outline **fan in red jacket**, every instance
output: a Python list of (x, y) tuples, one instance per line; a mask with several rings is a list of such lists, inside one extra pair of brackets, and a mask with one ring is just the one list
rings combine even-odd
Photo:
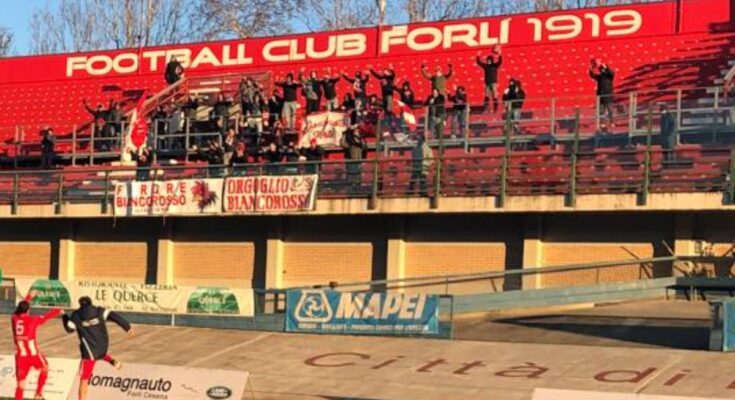
[(34, 295), (33, 291), (20, 302), (11, 318), (11, 323), (16, 349), (16, 371), (17, 385), (15, 393), (15, 400), (23, 400), (23, 395), (25, 387), (25, 381), (32, 368), (40, 371), (35, 397), (36, 400), (43, 400), (43, 389), (48, 377), (48, 363), (38, 347), (37, 342), (37, 330), (41, 325), (63, 313), (62, 309), (53, 309), (42, 316), (30, 315), (30, 303)]

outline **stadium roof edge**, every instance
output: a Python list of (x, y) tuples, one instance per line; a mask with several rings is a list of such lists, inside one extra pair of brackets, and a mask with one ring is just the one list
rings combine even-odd
[[(288, 32), (278, 35), (253, 36), (244, 38), (228, 38), (212, 40), (204, 40), (188, 42), (168, 43), (150, 46), (111, 48), (104, 48), (74, 52), (66, 52), (20, 55), (8, 57), (0, 57), (0, 61), (22, 59), (31, 59), (39, 57), (67, 55), (89, 55), (101, 52), (116, 51), (138, 51), (144, 49), (154, 49), (179, 45), (184, 46), (203, 45), (208, 43), (227, 42), (232, 42), (253, 39), (265, 39), (281, 37), (291, 37), (296, 38), (311, 35), (315, 33), (346, 33), (359, 31), (367, 29), (383, 29), (401, 26), (421, 26), (439, 22), (446, 23), (461, 21), (469, 21), (487, 18), (497, 18), (505, 16), (517, 17), (522, 16), (551, 14), (564, 12), (569, 10), (552, 10), (550, 11), (526, 12), (510, 14), (492, 15), (488, 15), (477, 17), (426, 21), (404, 24), (399, 24), (378, 26), (374, 25), (342, 29), (338, 29), (319, 31), (300, 32), (296, 33)], [(629, 4), (617, 5), (611, 5), (575, 8), (572, 10), (595, 9), (606, 9), (623, 8), (631, 5)], [(637, 7), (642, 7), (664, 3), (676, 3), (678, 0), (661, 0), (657, 1), (648, 1), (644, 3), (639, 3), (633, 4)]]

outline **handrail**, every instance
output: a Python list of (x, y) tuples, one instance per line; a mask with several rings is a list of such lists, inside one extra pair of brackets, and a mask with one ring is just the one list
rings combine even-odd
[[(632, 264), (651, 264), (656, 263), (678, 261), (681, 257), (673, 256), (667, 256), (642, 259), (637, 259), (578, 264), (574, 264), (548, 267), (533, 267), (511, 270), (463, 274), (440, 275), (395, 279), (355, 282), (349, 282), (345, 284), (329, 285), (319, 285), (322, 286), (331, 286), (335, 288), (344, 288), (364, 286), (380, 286), (392, 284), (398, 284), (427, 281), (437, 282), (435, 283), (427, 283), (427, 285), (436, 284), (452, 283), (456, 280), (469, 281), (473, 281), (531, 275), (549, 273), (565, 272), (583, 270), (621, 266), (628, 266)], [(288, 288), (291, 289), (306, 289), (313, 288), (313, 285)], [(728, 259), (735, 259), (728, 257)]]
[(440, 275), (356, 282), (350, 282), (343, 284), (334, 282), (324, 285), (317, 285), (286, 288), (285, 290), (298, 289), (308, 289), (328, 287), (335, 289), (343, 289), (361, 287), (383, 287), (387, 290), (425, 286), (431, 286), (473, 282), (486, 280), (505, 279), (512, 277), (521, 277), (531, 275), (556, 273), (628, 266), (633, 265), (654, 264), (668, 262), (690, 261), (699, 262), (717, 262), (722, 261), (735, 262), (735, 256), (726, 257), (706, 256), (663, 256), (665, 257), (639, 258), (627, 260), (610, 261), (545, 267), (534, 267), (511, 270), (477, 273)]

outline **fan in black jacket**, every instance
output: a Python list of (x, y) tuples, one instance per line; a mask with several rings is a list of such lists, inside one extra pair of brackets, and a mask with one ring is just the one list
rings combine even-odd
[[(604, 111), (607, 115), (609, 124), (614, 127), (613, 113), (614, 79), (614, 71), (607, 65), (598, 59), (592, 59), (589, 73), (590, 77), (597, 82), (597, 89), (596, 93), (599, 100), (600, 111)], [(603, 122), (602, 129), (607, 128)]]
[(80, 378), (79, 399), (86, 400), (88, 385), (93, 373), (96, 361), (103, 360), (109, 363), (118, 369), (122, 368), (122, 364), (114, 359), (108, 354), (109, 344), (109, 335), (106, 324), (108, 320), (115, 323), (128, 333), (128, 336), (132, 338), (134, 334), (131, 326), (123, 317), (116, 313), (93, 305), (90, 297), (84, 296), (79, 299), (80, 307), (69, 316), (63, 315), (64, 329), (69, 333), (77, 332), (80, 342), (80, 349), (82, 361)]

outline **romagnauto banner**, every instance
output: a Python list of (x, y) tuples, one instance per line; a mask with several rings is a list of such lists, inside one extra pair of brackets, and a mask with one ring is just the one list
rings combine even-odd
[[(52, 358), (48, 358), (49, 366), (49, 375), (44, 390), (44, 396), (46, 400), (66, 400), (69, 393), (77, 377), (79, 360)], [(6, 355), (0, 356), (0, 398), (15, 398), (16, 379), (15, 364), (14, 356)], [(30, 399), (34, 397), (37, 384), (38, 374), (38, 370), (32, 370), (27, 379), (24, 394), (24, 398)]]
[(175, 314), (194, 314), (215, 315), (254, 316), (254, 293), (252, 289), (237, 289), (213, 287), (198, 287), (171, 285), (152, 285), (118, 282), (75, 281), (64, 282), (42, 279), (16, 279), (16, 293), (20, 298), (33, 289), (36, 293), (33, 305), (49, 307), (76, 307), (76, 299), (82, 296), (89, 296), (96, 305), (118, 311), (129, 312)]
[(438, 319), (439, 297), (435, 295), (370, 292), (340, 292), (328, 290), (292, 290), (287, 292), (287, 323), (286, 330), (290, 332), (299, 332), (377, 335), (438, 335)]
[[(132, 364), (126, 363), (123, 369), (117, 370), (104, 363), (96, 367), (94, 376), (89, 380), (89, 399), (115, 400), (144, 399), (177, 400), (197, 400), (230, 399), (234, 400), (242, 398), (249, 378), (249, 372), (179, 367), (158, 365)], [(78, 382), (69, 395), (68, 400), (77, 400)]]
[(224, 185), (223, 204), (225, 213), (282, 212), (288, 212), (309, 211), (315, 209), (316, 191), (318, 180), (318, 174), (308, 175), (262, 176), (227, 178)]
[(325, 112), (310, 115), (306, 117), (301, 139), (299, 143), (300, 147), (308, 147), (312, 140), (315, 140), (319, 146), (332, 147), (340, 146), (340, 141), (344, 132), (347, 128), (349, 123), (349, 116), (345, 113)]
[(200, 179), (198, 180), (176, 180), (153, 182), (142, 182), (138, 181), (119, 183), (115, 186), (114, 213), (118, 216), (141, 216), (217, 214), (221, 212), (222, 179)]

